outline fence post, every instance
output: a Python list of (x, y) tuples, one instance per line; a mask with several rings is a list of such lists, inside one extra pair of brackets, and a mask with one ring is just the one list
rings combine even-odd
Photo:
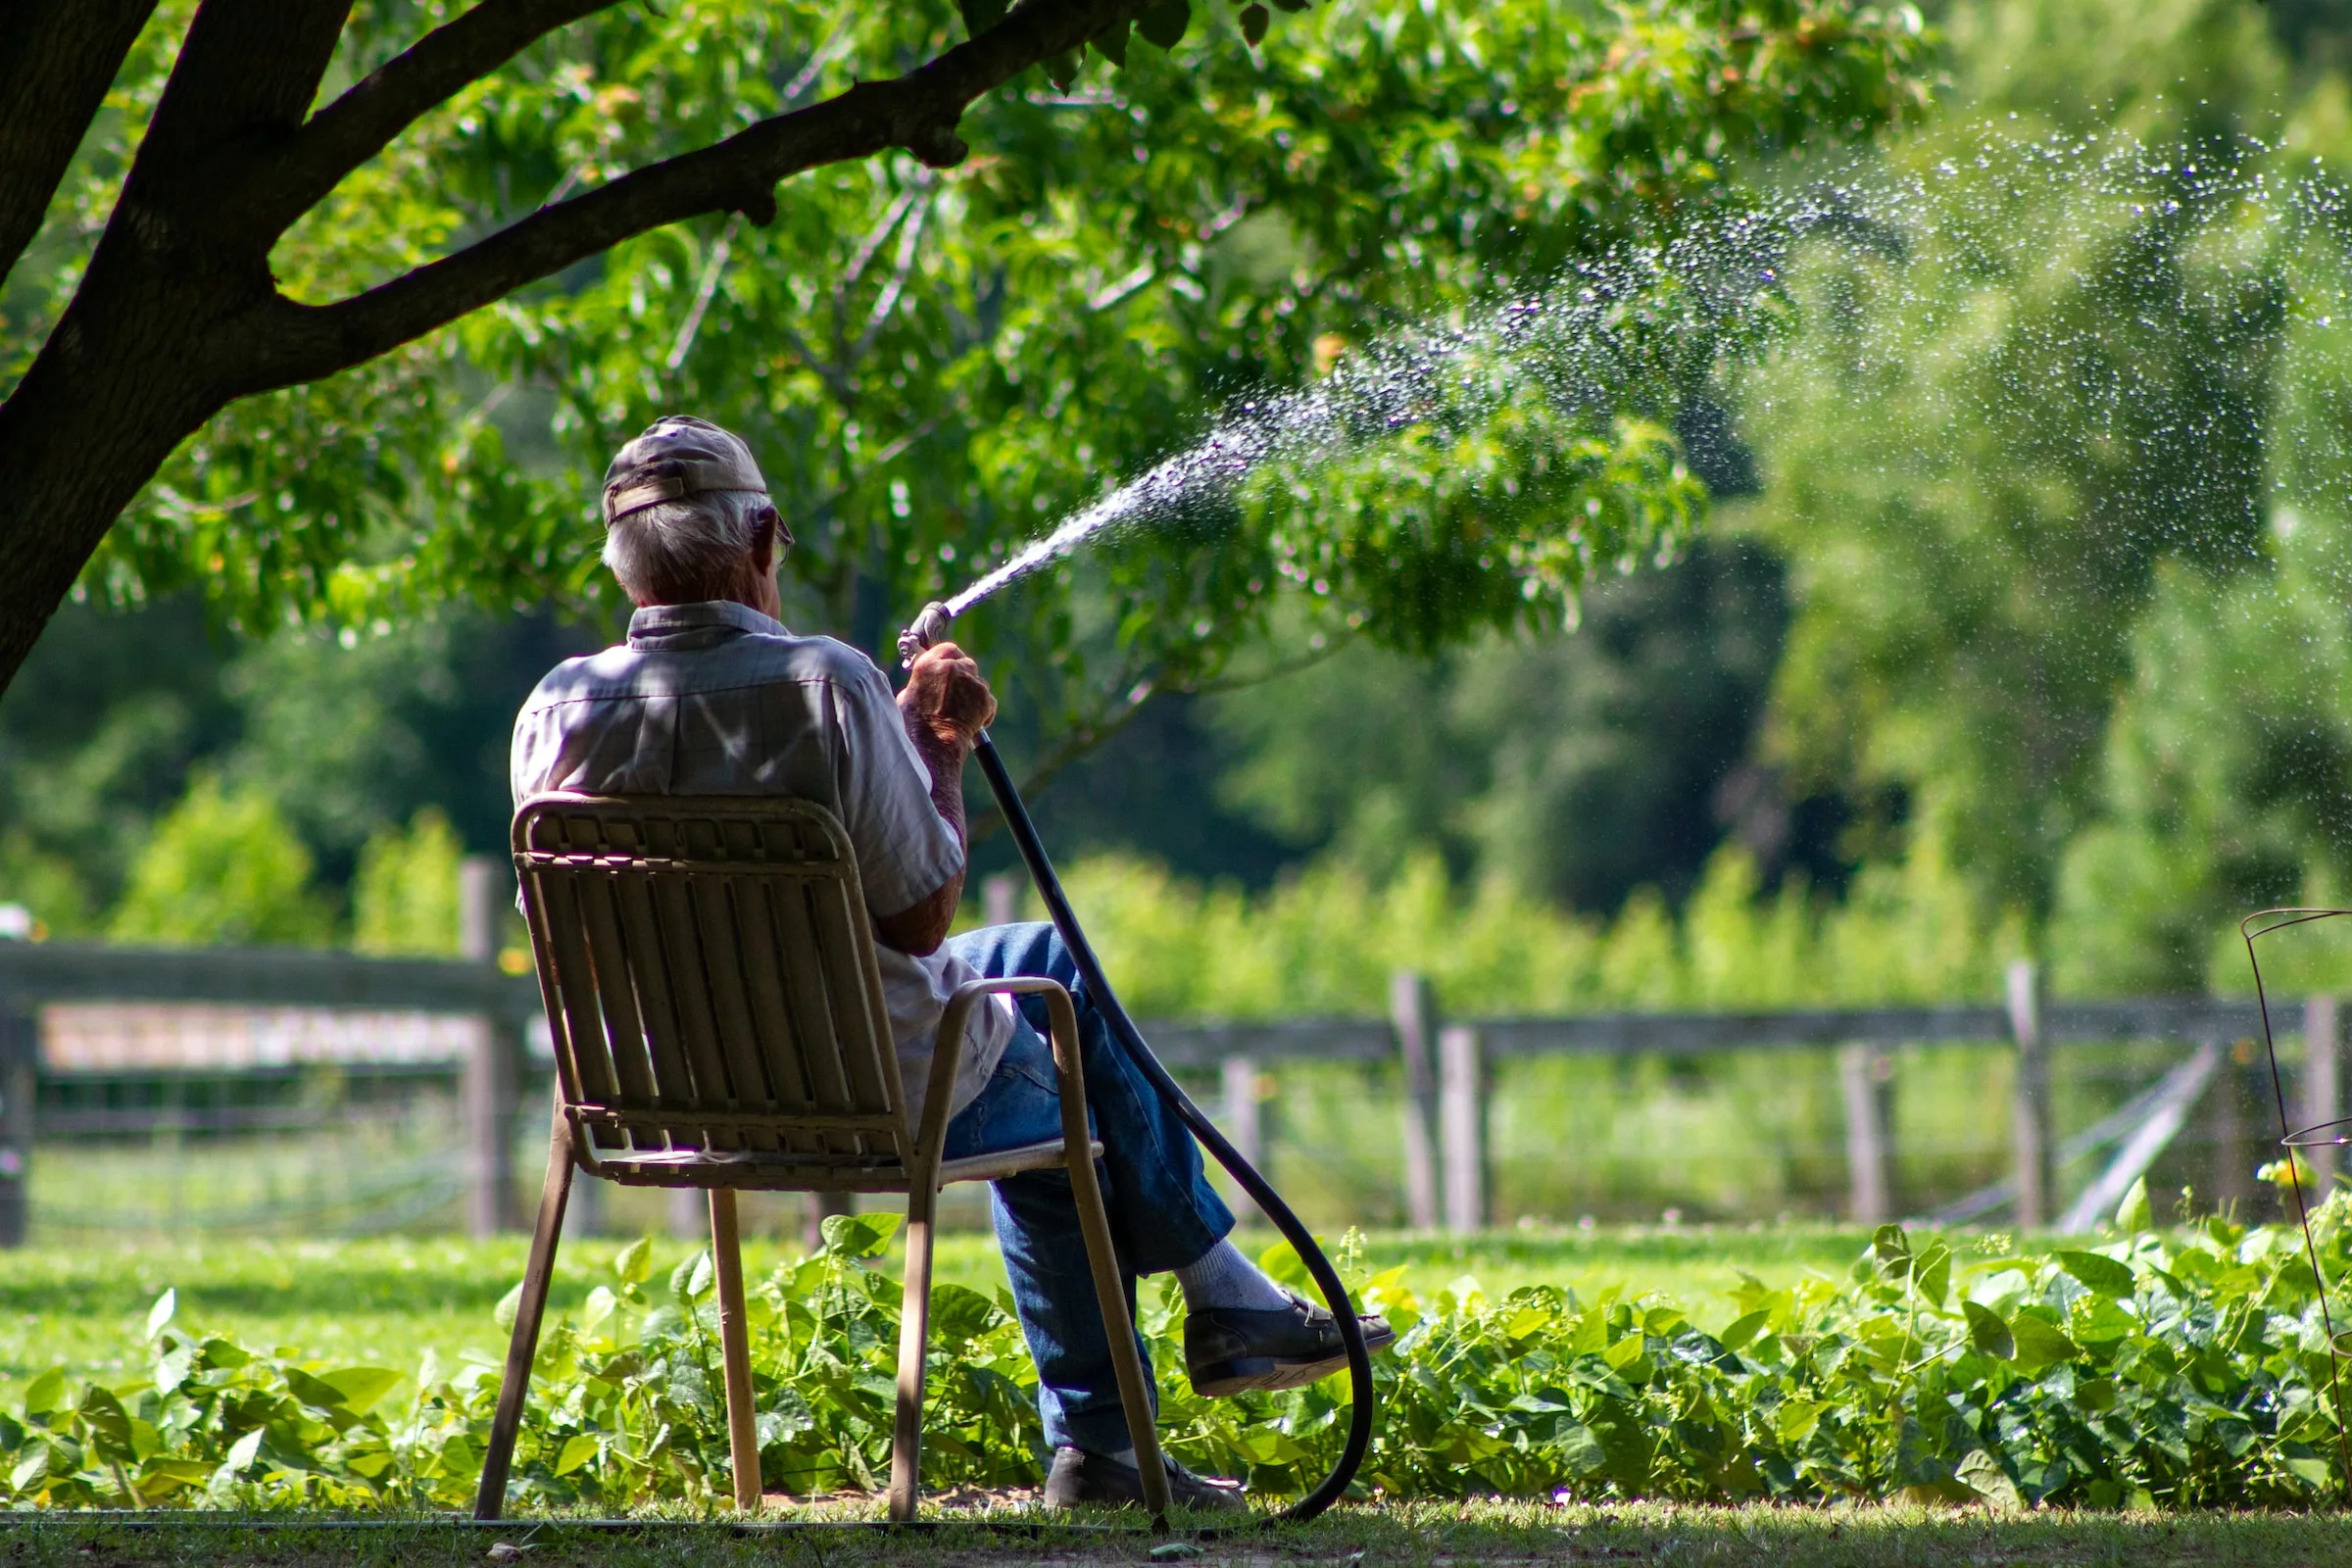
[(2246, 1098), (2246, 1069), (2254, 1058), (2254, 1042), (2243, 1037), (2229, 1046), (2209, 1088), (2212, 1122), (2213, 1191), (2217, 1208), (2251, 1222), (2250, 1210), (2255, 1196), (2253, 1174), (2255, 1160), (2247, 1145)]
[(1017, 917), (1022, 886), (1022, 879), (1013, 872), (999, 872), (983, 879), (980, 888), (984, 926), (998, 926), (1013, 923)]
[[(1263, 1169), (1263, 1132), (1258, 1085), (1259, 1076), (1256, 1059), (1246, 1055), (1227, 1055), (1220, 1060), (1221, 1113), (1218, 1118), (1220, 1129), (1252, 1167)], [(1238, 1218), (1250, 1218), (1256, 1214), (1255, 1206), (1245, 1194), (1237, 1192), (1233, 1205)]]
[[(2304, 1128), (2317, 1128), (2340, 1117), (2340, 1028), (2336, 997), (2328, 994), (2308, 998), (2304, 1012), (2305, 1061), (2301, 1114)], [(2316, 1177), (2310, 1199), (2315, 1204), (2327, 1198), (2337, 1170), (2337, 1153), (2333, 1145), (2320, 1145), (2301, 1152)]]
[[(520, 1090), (522, 1047), (516, 1019), (496, 1009), (483, 1018), (484, 1028), (465, 1065), (462, 1090), (469, 1148), (468, 1230), (478, 1238), (521, 1228), (521, 1214), (515, 1191), (514, 1142)], [(498, 935), (513, 893), (508, 866), (490, 857), (466, 857), (460, 863), (460, 944), (462, 956), (494, 967), (498, 957)]]
[(1480, 1036), (1474, 1027), (1457, 1025), (1445, 1028), (1439, 1034), (1441, 1115), (1444, 1157), (1444, 1204), (1446, 1229), (1458, 1234), (1483, 1230), (1488, 1222), (1489, 1186), (1486, 1152), (1486, 1097)]
[(1891, 1219), (1892, 1204), (1886, 1167), (1886, 1145), (1882, 1069), (1886, 1059), (1883, 1052), (1870, 1044), (1850, 1043), (1838, 1048), (1838, 1066), (1845, 1118), (1846, 1151), (1849, 1169), (1849, 1204), (1854, 1224), (1875, 1228)]
[(0, 1249), (17, 1249), (26, 1244), (29, 1227), (28, 1182), (32, 1152), (37, 1087), (38, 1018), (21, 1011), (5, 998), (0, 998)]
[(1407, 970), (1393, 974), (1391, 989), (1391, 1018), (1401, 1057), (1403, 1084), (1403, 1146), (1407, 1225), (1416, 1230), (1435, 1230), (1440, 1219), (1437, 1157), (1438, 1087), (1436, 1065), (1437, 1009), (1433, 990), (1425, 977)]
[(2032, 960), (2020, 959), (2009, 964), (2006, 977), (2007, 1010), (2016, 1056), (2012, 1124), (2017, 1192), (2016, 1222), (2021, 1231), (2038, 1228), (2048, 1221), (2052, 1207), (2047, 1057), (2042, 1026), (2042, 997), (2037, 967)]

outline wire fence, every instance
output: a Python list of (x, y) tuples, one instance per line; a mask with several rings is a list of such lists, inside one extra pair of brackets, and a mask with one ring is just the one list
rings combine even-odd
[[(2027, 974), (2010, 1006), (1473, 1020), (1443, 1029), (1428, 997), (1389, 1018), (1150, 1028), (1156, 1047), (1306, 1217), (1318, 1227), (1718, 1222), (1947, 1214), (2013, 1224), (2031, 1137), (2048, 1148), (2038, 1222), (2056, 1217), (2162, 1109), (2150, 1096), (2205, 1051), (2220, 1060), (2144, 1169), (2150, 1192), (2188, 1208), (2269, 1212), (2276, 1199), (2254, 1172), (2275, 1154), (2277, 1111), (2244, 1004), (2157, 1001), (2040, 1007)], [(0, 951), (0, 1012), (47, 1013), (38, 1047), (0, 1045), (0, 1200), (15, 1191), (33, 1241), (147, 1234), (327, 1236), (513, 1225), (544, 1146), (545, 1062), (528, 1043), (536, 987), (487, 965), (237, 954), (159, 968), (141, 956), (89, 950), (27, 960)], [(697, 1202), (583, 1182), (571, 1225), (624, 1231), (700, 1225)], [(2314, 1057), (2297, 1003), (2278, 1010), (2286, 1096), (2321, 1121), (2314, 1093), (2333, 1096), (2335, 1044), (2331, 1005)], [(752, 1230), (802, 1227), (807, 1204), (787, 1197), (748, 1205)], [(88, 1002), (137, 984), (150, 1011), (108, 1003), (111, 1034), (90, 1023)], [(944, 1223), (985, 1224), (985, 1192), (953, 1191)], [(33, 1074), (30, 1115), (10, 1063)]]

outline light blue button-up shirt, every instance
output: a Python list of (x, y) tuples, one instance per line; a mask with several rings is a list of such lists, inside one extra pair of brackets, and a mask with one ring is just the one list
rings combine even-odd
[[(962, 868), (963, 847), (930, 801), (931, 774), (909, 740), (887, 679), (868, 657), (832, 638), (795, 636), (776, 620), (742, 604), (721, 602), (638, 608), (624, 644), (562, 663), (540, 682), (518, 715), (513, 739), (511, 780), (514, 803), (554, 789), (594, 794), (781, 795), (823, 805), (840, 818), (851, 839), (869, 911), (891, 916), (923, 901)], [(943, 952), (920, 958), (876, 945), (910, 1120), (919, 1118), (939, 1017), (953, 990), (978, 973)], [(961, 1110), (988, 1081), (1012, 1032), (1010, 1009), (995, 999), (973, 1010), (952, 1108)]]

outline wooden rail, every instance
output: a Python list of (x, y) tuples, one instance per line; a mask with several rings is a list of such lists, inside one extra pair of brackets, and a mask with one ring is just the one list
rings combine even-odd
[[(1390, 1017), (1145, 1025), (1154, 1049), (1172, 1068), (1219, 1078), (1225, 1114), (1247, 1153), (1256, 1153), (1260, 1065), (1289, 1061), (1400, 1061), (1405, 1084), (1403, 1140), (1408, 1219), (1418, 1227), (1473, 1228), (1487, 1219), (1486, 1088), (1496, 1058), (1541, 1055), (1709, 1054), (1742, 1051), (1836, 1049), (1846, 1119), (1852, 1218), (1876, 1224), (1889, 1216), (1885, 1052), (1916, 1043), (2003, 1042), (2018, 1054), (2013, 1208), (2021, 1227), (2044, 1223), (2054, 1214), (2044, 1054), (2049, 1048), (2134, 1040), (2226, 1045), (2262, 1034), (2262, 1016), (2253, 1002), (2194, 998), (2047, 1003), (2030, 965), (2012, 970), (2005, 1004), (1440, 1018), (1433, 990), (1417, 976), (1397, 976)], [(384, 958), (303, 950), (143, 950), (92, 944), (0, 942), (0, 1247), (23, 1240), (37, 1009), (56, 1003), (139, 1002), (468, 1014), (489, 1020), (482, 1049), (446, 1068), (460, 1078), (473, 1173), (470, 1224), (481, 1233), (519, 1223), (511, 1153), (526, 1067), (521, 1041), (541, 1008), (536, 979), (501, 971), (490, 941), (512, 893), (497, 861), (469, 860), (465, 871), (467, 958)], [(2316, 998), (2324, 1049), (2307, 1076), (2305, 1120), (2336, 1116), (2333, 1002)], [(2304, 1033), (2304, 1003), (2273, 1004), (2271, 1024), (2282, 1037)]]

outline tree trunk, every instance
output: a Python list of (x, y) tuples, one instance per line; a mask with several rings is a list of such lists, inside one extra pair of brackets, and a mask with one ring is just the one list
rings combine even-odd
[(142, 279), (137, 287), (82, 290), (21, 383), (0, 407), (0, 691), (5, 689), (109, 529), (179, 442), (200, 428), (229, 399), (204, 371), (220, 356), (216, 334), (205, 329), (207, 298), (196, 289)]

